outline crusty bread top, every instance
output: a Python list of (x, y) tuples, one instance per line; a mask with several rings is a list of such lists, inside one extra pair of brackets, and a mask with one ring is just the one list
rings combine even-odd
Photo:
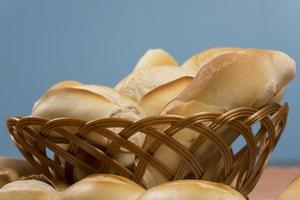
[(165, 183), (152, 188), (147, 191), (143, 194), (139, 200), (197, 200), (207, 199), (212, 200), (246, 200), (240, 193), (228, 186), (223, 184), (199, 180), (181, 180), (179, 181), (174, 181)]
[(36, 180), (30, 179), (32, 180), (20, 180), (9, 183), (4, 186), (0, 189), (0, 192), (9, 191), (22, 191), (26, 190), (37, 191), (55, 191), (54, 187), (53, 187), (49, 184), (46, 183), (42, 181)]
[(193, 100), (197, 101), (205, 105), (210, 105), (222, 108), (226, 110), (241, 106), (259, 107), (271, 101), (274, 96), (295, 76), (295, 61), (283, 52), (269, 50), (253, 49), (244, 49), (242, 50), (218, 56), (214, 59), (202, 67), (191, 84), (176, 97), (174, 101), (169, 104), (164, 112), (167, 113), (179, 104), (175, 102), (187, 102)]
[(180, 78), (175, 80), (167, 83), (154, 89), (147, 93), (140, 99), (138, 103), (141, 108), (143, 111), (146, 117), (158, 115), (167, 104), (173, 99), (184, 89), (192, 82), (193, 78), (191, 77), (182, 77)]
[(124, 184), (129, 185), (140, 188), (143, 190), (145, 189), (143, 188), (135, 182), (129, 179), (122, 176), (120, 176), (112, 174), (93, 174), (84, 178), (84, 181), (99, 182), (97, 181), (106, 182), (110, 182), (120, 184)]
[(0, 199), (3, 200), (51, 200), (55, 199), (55, 198), (58, 193), (52, 186), (44, 182), (36, 180), (18, 180), (20, 181), (15, 181), (7, 184), (3, 186), (0, 190)]
[(133, 71), (134, 71), (147, 67), (166, 66), (176, 66), (178, 65), (175, 59), (168, 53), (162, 49), (149, 49), (139, 60), (135, 67)]
[(121, 92), (129, 96), (136, 101), (139, 101), (142, 96), (154, 89), (162, 85), (182, 77), (193, 77), (193, 73), (191, 70), (173, 66), (161, 66), (159, 67), (145, 68), (138, 70), (134, 72), (128, 76), (120, 89)]
[(241, 48), (235, 47), (221, 47), (217, 48), (211, 48), (204, 51), (198, 53), (190, 58), (186, 61), (184, 63), (182, 66), (184, 68), (192, 69), (196, 73), (207, 63), (216, 57), (224, 54), (236, 51), (241, 50)]
[[(31, 115), (43, 117), (49, 119), (62, 118), (66, 117), (86, 121), (112, 117), (113, 118), (122, 118), (133, 121), (141, 119), (144, 115), (137, 103), (130, 98), (111, 88), (103, 86), (91, 85), (84, 85), (80, 85), (61, 87), (55, 87), (46, 92), (35, 105)], [(98, 146), (105, 147), (111, 141), (99, 134), (93, 132), (87, 135), (87, 140)], [(142, 147), (145, 137), (143, 134), (135, 134), (128, 140)], [(49, 137), (60, 138), (63, 136), (54, 131), (49, 134)], [(126, 159), (127, 157), (119, 155), (120, 159), (128, 162), (134, 158)], [(116, 134), (120, 132), (120, 129), (112, 129)], [(128, 157), (133, 157), (130, 154)]]
[[(150, 49), (141, 57), (133, 70), (134, 71), (136, 71), (142, 69), (151, 67), (170, 66), (176, 66), (178, 65), (176, 61), (170, 54), (165, 51), (161, 49)], [(114, 88), (117, 90), (121, 90), (123, 87), (125, 82), (129, 75), (128, 75), (120, 81), (117, 84)]]
[(125, 198), (129, 200), (137, 200), (139, 196), (146, 191), (140, 186), (128, 180), (125, 180), (126, 178), (119, 177), (115, 175), (99, 175), (93, 175), (92, 177), (88, 177), (81, 180), (74, 184), (64, 191), (58, 196), (57, 200), (80, 200), (84, 199), (95, 200), (101, 199), (118, 200)]
[[(55, 87), (50, 89), (45, 93), (34, 107), (32, 113), (33, 116), (40, 116), (48, 118), (69, 117), (85, 120), (91, 120), (99, 118), (110, 117), (114, 116), (117, 113), (124, 112), (129, 110), (138, 115), (142, 115), (138, 105), (130, 98), (111, 88), (103, 86), (91, 85), (80, 85), (61, 87)], [(135, 121), (137, 118), (137, 116), (132, 116)]]

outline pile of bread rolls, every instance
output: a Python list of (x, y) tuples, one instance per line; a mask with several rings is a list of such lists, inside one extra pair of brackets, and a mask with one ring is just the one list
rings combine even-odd
[[(197, 54), (188, 59), (180, 66), (172, 56), (163, 50), (155, 49), (147, 51), (139, 60), (131, 73), (122, 80), (113, 88), (105, 86), (83, 84), (76, 81), (63, 81), (53, 86), (34, 104), (31, 115), (52, 119), (64, 117), (78, 119), (86, 121), (105, 118), (122, 118), (132, 121), (137, 121), (146, 117), (161, 115), (171, 115), (190, 116), (202, 112), (217, 112), (221, 113), (237, 107), (245, 106), (257, 108), (269, 103), (278, 102), (282, 99), (286, 85), (293, 79), (296, 69), (296, 65), (293, 59), (283, 52), (270, 50), (234, 48), (213, 48)], [(184, 180), (165, 183), (169, 180), (151, 166), (147, 166), (144, 176), (143, 183), (148, 190), (125, 178), (114, 175), (101, 174), (89, 176), (85, 178), (86, 174), (77, 169), (75, 175), (81, 180), (69, 187), (58, 187), (54, 184), (33, 178), (17, 180), (22, 176), (26, 176), (34, 173), (28, 163), (21, 161), (17, 168), (22, 167), (22, 170), (15, 170), (9, 173), (9, 168), (16, 168), (0, 164), (1, 179), (0, 200), (29, 200), (33, 199), (46, 200), (77, 200), (81, 199), (98, 200), (117, 200), (121, 199), (134, 200), (207, 200), (241, 200), (246, 198), (230, 187), (222, 184), (197, 180)], [(181, 158), (162, 145), (155, 154), (157, 158), (167, 164), (172, 171), (177, 169)], [(134, 165), (138, 162), (136, 157), (125, 149), (121, 148), (114, 160), (127, 167)], [(174, 134), (173, 137), (184, 146), (188, 148), (197, 134), (190, 130), (181, 130), (184, 132)], [(87, 138), (89, 142), (102, 149), (107, 147), (109, 141), (101, 135), (94, 133), (90, 133)], [(204, 167), (206, 161), (214, 152), (210, 150), (209, 144), (204, 144), (196, 153), (199, 160)], [(132, 136), (129, 140), (140, 147), (149, 145), (151, 138), (146, 138), (144, 134), (139, 133)], [(220, 131), (220, 135), (226, 135), (229, 145), (237, 136), (228, 131)], [(48, 136), (59, 139), (61, 135), (54, 131)], [(117, 134), (121, 131), (116, 128), (111, 130)], [(98, 165), (93, 160), (89, 160), (94, 166)], [(83, 152), (82, 160), (88, 159)], [(156, 127), (162, 129), (165, 127)]]
[(32, 179), (15, 181), (7, 184), (0, 189), (0, 199), (3, 200), (79, 200), (221, 200), (245, 200), (245, 198), (239, 193), (230, 187), (222, 184), (197, 180), (192, 180), (176, 181), (163, 184), (146, 191), (145, 189), (134, 182), (126, 178), (114, 175), (104, 174), (96, 174), (89, 176), (66, 188), (61, 190), (56, 189), (55, 185), (40, 180)]
[[(134, 182), (124, 177), (110, 174), (94, 174), (87, 177), (70, 186), (60, 182), (53, 182), (41, 175), (33, 175), (34, 171), (26, 161), (21, 159), (1, 157), (0, 162), (1, 172), (6, 172), (10, 178), (0, 175), (0, 199), (3, 200), (221, 200), (246, 200), (241, 194), (229, 186), (223, 184), (200, 180), (187, 180), (175, 181), (164, 183), (147, 190)], [(286, 188), (279, 196), (277, 200), (298, 200), (300, 197), (300, 178), (298, 175)]]
[[(88, 85), (73, 81), (63, 81), (50, 88), (34, 105), (31, 116), (38, 116), (50, 119), (68, 117), (87, 121), (96, 119), (116, 117), (136, 121), (146, 117), (161, 115), (171, 115), (190, 116), (202, 112), (224, 112), (234, 108), (244, 106), (258, 108), (269, 103), (279, 102), (283, 98), (285, 86), (293, 79), (296, 69), (296, 65), (293, 59), (283, 52), (271, 50), (234, 48), (213, 48), (197, 54), (190, 58), (180, 66), (172, 56), (163, 50), (155, 49), (147, 51), (139, 60), (131, 73), (122, 80), (113, 88), (97, 85)], [(182, 158), (173, 151), (163, 145), (154, 153), (157, 158), (165, 163), (172, 170), (176, 170)], [(146, 188), (149, 188), (169, 180), (153, 167), (148, 165), (144, 175), (143, 183)], [(192, 142), (199, 134), (189, 130), (183, 130), (171, 136), (188, 149)], [(134, 165), (138, 162), (133, 154), (122, 148), (114, 159), (126, 167)], [(210, 144), (206, 143), (199, 148), (196, 155), (204, 168), (208, 166), (207, 161), (215, 152), (211, 149)], [(106, 148), (109, 141), (98, 134), (88, 134), (88, 141), (101, 148)], [(140, 133), (133, 135), (129, 140), (140, 147), (149, 145), (152, 141), (150, 137), (146, 138), (144, 134)], [(223, 130), (218, 133), (230, 145), (239, 136), (227, 130)], [(75, 169), (75, 175), (79, 180), (87, 175)], [(48, 136), (58, 138), (62, 136), (54, 132)], [(118, 134), (120, 130), (115, 128), (113, 131)], [(83, 153), (82, 159), (86, 158)], [(186, 170), (185, 174), (190, 173)]]

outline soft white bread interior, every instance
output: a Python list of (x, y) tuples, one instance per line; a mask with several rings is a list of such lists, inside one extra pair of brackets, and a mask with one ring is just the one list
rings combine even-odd
[[(134, 67), (133, 71), (137, 71), (137, 70), (150, 67), (163, 66), (176, 66), (178, 65), (175, 59), (168, 53), (162, 49), (149, 49), (139, 60), (135, 67)], [(127, 76), (118, 83), (115, 87), (115, 89), (120, 90), (125, 82), (128, 76)]]
[(0, 199), (3, 200), (54, 200), (58, 193), (52, 186), (44, 182), (36, 180), (19, 180), (7, 184), (3, 186), (0, 190)]
[(179, 181), (175, 181), (166, 183), (152, 188), (146, 191), (138, 200), (246, 200), (240, 193), (228, 186), (223, 184), (197, 180), (183, 180)]
[(284, 190), (280, 195), (277, 200), (299, 200), (300, 198), (300, 176), (299, 176), (295, 178)]
[(118, 176), (114, 175), (102, 174), (96, 174), (98, 175), (93, 175), (83, 179), (74, 184), (64, 191), (58, 196), (57, 200), (84, 200), (82, 199), (89, 200), (119, 200), (123, 199), (130, 200), (136, 200), (146, 191), (142, 187), (131, 181), (123, 177)]
[(216, 57), (221, 55), (236, 51), (241, 50), (241, 48), (235, 47), (220, 47), (216, 48), (211, 48), (204, 51), (198, 53), (190, 58), (182, 64), (183, 69), (184, 68), (187, 68), (192, 70), (197, 74), (200, 69), (207, 63), (212, 60)]
[(0, 157), (0, 188), (4, 185), (8, 183), (16, 180), (24, 176), (32, 175), (34, 172), (33, 168), (32, 167), (26, 160), (22, 159), (7, 157)]

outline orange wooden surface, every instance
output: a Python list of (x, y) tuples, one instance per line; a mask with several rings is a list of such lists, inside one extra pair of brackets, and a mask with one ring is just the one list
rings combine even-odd
[(268, 167), (264, 172), (261, 178), (255, 188), (249, 196), (250, 200), (275, 200), (278, 196), (283, 190), (296, 176), (300, 174), (300, 167), (296, 168), (297, 167)]

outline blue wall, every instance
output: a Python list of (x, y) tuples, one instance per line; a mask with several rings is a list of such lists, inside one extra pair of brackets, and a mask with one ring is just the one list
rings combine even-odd
[[(55, 0), (48, 1), (36, 0), (0, 0), (0, 115), (1, 119), (0, 132), (0, 155), (20, 155), (10, 140), (4, 122), (5, 118), (12, 115), (29, 115), (33, 104), (48, 87), (61, 80), (72, 79), (88, 83), (103, 84), (112, 86), (125, 75), (130, 72), (139, 57), (149, 48), (164, 48), (176, 57), (180, 63), (197, 52), (210, 47), (227, 46), (253, 47), (283, 50), (300, 63), (300, 0), (253, 0), (249, 1), (233, 0), (177, 1), (173, 0), (155, 1), (145, 1), (137, 0), (133, 1)], [(271, 158), (273, 162), (287, 162), (300, 160), (300, 135), (299, 128), (300, 108), (299, 77), (288, 86), (285, 101), (289, 102), (291, 109), (288, 124), (282, 140)]]

